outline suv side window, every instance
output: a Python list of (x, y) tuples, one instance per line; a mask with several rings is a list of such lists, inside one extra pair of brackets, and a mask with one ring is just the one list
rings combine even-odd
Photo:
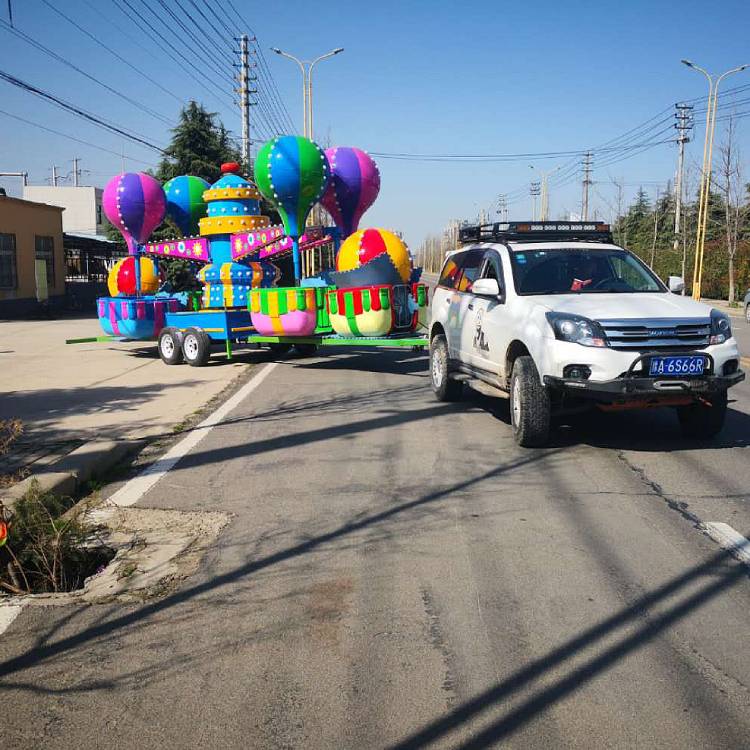
[(495, 279), (502, 288), (503, 282), (503, 276), (500, 264), (500, 260), (495, 252), (490, 251), (485, 254), (483, 268), (482, 266), (481, 278)]
[(457, 284), (456, 289), (461, 292), (470, 292), (473, 282), (478, 276), (484, 255), (484, 251), (480, 250), (470, 250), (464, 255), (461, 265), (461, 275)]
[(446, 262), (438, 282), (438, 286), (449, 289), (455, 289), (460, 276), (462, 261), (467, 252), (460, 252), (452, 255)]
[(487, 251), (484, 256), (480, 274), (480, 278), (493, 279), (497, 281), (501, 291), (500, 303), (505, 303), (505, 294), (504, 277), (500, 258), (496, 251)]

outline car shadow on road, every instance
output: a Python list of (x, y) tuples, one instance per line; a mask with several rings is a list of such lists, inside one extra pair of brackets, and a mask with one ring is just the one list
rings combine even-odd
[[(750, 415), (729, 406), (724, 430), (714, 438), (703, 440), (689, 439), (682, 436), (675, 411), (671, 408), (657, 408), (617, 413), (604, 413), (596, 409), (580, 414), (553, 418), (550, 447), (568, 447), (584, 444), (592, 447), (651, 452), (665, 452), (750, 447)], [(465, 392), (464, 400), (486, 411), (510, 429), (511, 420), (508, 400), (488, 397), (468, 388)]]

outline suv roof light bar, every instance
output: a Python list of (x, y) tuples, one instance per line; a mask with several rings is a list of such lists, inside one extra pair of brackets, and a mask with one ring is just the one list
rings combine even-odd
[(479, 242), (499, 242), (520, 241), (524, 242), (551, 241), (590, 241), (606, 243), (613, 243), (609, 224), (603, 222), (537, 221), (528, 221), (524, 222), (499, 222), (459, 228), (459, 239), (460, 243)]

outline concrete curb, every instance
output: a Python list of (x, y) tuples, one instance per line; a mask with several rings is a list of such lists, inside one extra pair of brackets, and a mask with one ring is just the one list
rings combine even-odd
[(128, 455), (138, 452), (147, 441), (109, 440), (95, 440), (84, 444), (64, 457), (44, 471), (30, 476), (18, 483), (0, 492), (0, 501), (11, 510), (15, 504), (30, 488), (33, 481), (37, 481), (42, 490), (60, 495), (72, 495), (82, 487), (84, 483), (93, 477), (101, 476)]

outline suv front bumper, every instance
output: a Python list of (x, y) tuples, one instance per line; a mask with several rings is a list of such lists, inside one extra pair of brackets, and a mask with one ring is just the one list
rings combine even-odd
[(639, 400), (645, 397), (666, 398), (677, 396), (701, 395), (724, 391), (745, 379), (745, 373), (740, 370), (730, 375), (722, 376), (706, 376), (686, 379), (672, 378), (625, 377), (607, 381), (595, 381), (573, 380), (548, 376), (544, 376), (544, 383), (551, 388), (584, 398), (605, 402), (625, 400)]
[(707, 357), (710, 365), (704, 375), (689, 377), (649, 377), (643, 375), (643, 369), (635, 369), (657, 353), (643, 354), (633, 361), (627, 372), (615, 379), (600, 381), (544, 376), (543, 381), (550, 388), (572, 395), (604, 402), (624, 402), (629, 400), (658, 399), (670, 400), (679, 397), (686, 398), (725, 391), (745, 379), (745, 373), (739, 369), (733, 373), (719, 375), (715, 374), (714, 360), (709, 353), (696, 351), (689, 353)]

